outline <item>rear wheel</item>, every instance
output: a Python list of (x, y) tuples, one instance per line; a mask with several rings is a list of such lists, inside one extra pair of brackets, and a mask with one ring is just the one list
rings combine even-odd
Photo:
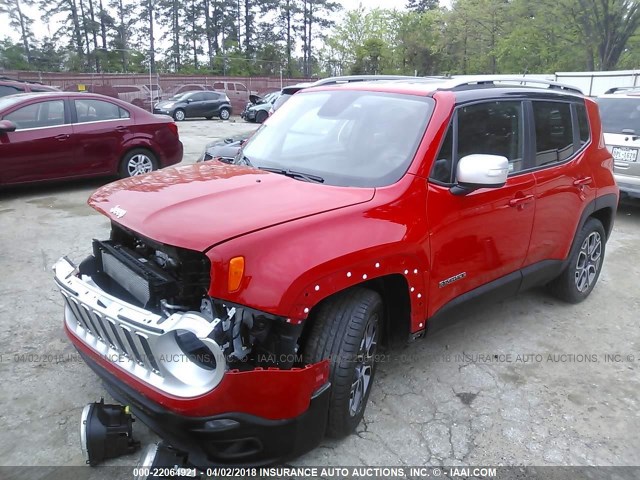
[(268, 117), (268, 113), (264, 111), (260, 111), (256, 113), (255, 121), (258, 123), (263, 123)]
[(604, 259), (606, 238), (602, 223), (594, 218), (589, 218), (579, 233), (571, 252), (568, 265), (564, 271), (554, 280), (548, 286), (552, 294), (560, 299), (570, 303), (578, 303), (586, 299), (593, 289), (599, 277)]
[(156, 157), (149, 150), (143, 149), (135, 149), (126, 153), (121, 162), (119, 173), (122, 178), (130, 177), (145, 174), (157, 169), (158, 167), (158, 163)]
[(186, 115), (185, 116), (185, 111), (181, 109), (176, 109), (173, 115), (173, 116), (176, 121), (182, 121), (185, 119)]
[(230, 110), (226, 108), (222, 108), (224, 109), (221, 109), (219, 115), (220, 119), (224, 120), (228, 120), (230, 117)]
[(383, 303), (378, 293), (364, 288), (356, 288), (340, 293), (320, 304), (314, 312), (310, 334), (305, 349), (304, 358), (307, 363), (315, 363), (330, 358), (330, 376), (331, 388), (327, 430), (327, 435), (335, 437), (343, 437), (353, 432), (363, 417), (374, 376), (376, 365), (375, 358), (382, 328), (383, 318)]

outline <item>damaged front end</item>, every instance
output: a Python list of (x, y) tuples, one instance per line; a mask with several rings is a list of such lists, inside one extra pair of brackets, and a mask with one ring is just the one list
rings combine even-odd
[[(94, 241), (93, 254), (77, 266), (64, 257), (54, 265), (55, 278), (65, 302), (65, 331), (90, 367), (104, 380), (110, 393), (120, 402), (131, 406), (132, 412), (174, 447), (189, 452), (192, 464), (199, 466), (224, 463), (263, 464), (301, 453), (317, 445), (324, 432), (328, 391), (328, 361), (305, 366), (298, 355), (298, 343), (302, 326), (289, 324), (281, 317), (209, 297), (210, 261), (204, 254), (143, 239), (115, 224), (109, 241)], [(306, 429), (304, 441), (299, 438)]]

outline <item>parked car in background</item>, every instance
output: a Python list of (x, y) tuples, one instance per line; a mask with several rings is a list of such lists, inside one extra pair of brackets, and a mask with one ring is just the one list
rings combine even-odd
[(153, 101), (158, 101), (159, 98), (151, 99), (151, 93), (147, 87), (143, 85), (113, 85), (113, 87), (118, 94), (118, 98), (125, 101), (142, 108), (149, 109)]
[(182, 161), (183, 149), (176, 124), (166, 117), (158, 116), (123, 101), (91, 93), (60, 93), (29, 93), (13, 95), (0, 98), (0, 185), (14, 184), (117, 174), (122, 177), (135, 176)]
[(240, 148), (253, 133), (254, 132), (245, 132), (234, 136), (219, 140), (213, 141), (206, 146), (204, 151), (197, 161), (200, 162), (211, 160), (216, 160), (225, 163), (232, 163)]
[(202, 84), (178, 84), (180, 85), (175, 85), (170, 88), (165, 90), (161, 98), (164, 100), (168, 100), (180, 94), (188, 92), (197, 91), (213, 91), (214, 89), (212, 85)]
[(280, 97), (281, 93), (279, 90), (278, 92), (273, 92), (266, 95), (262, 98), (255, 95), (250, 95), (250, 102), (246, 104), (245, 109), (242, 111), (241, 116), (245, 121), (251, 122), (262, 123), (267, 119), (271, 112), (276, 101)]
[(611, 152), (614, 159), (614, 175), (621, 192), (633, 197), (640, 198), (640, 159), (639, 155), (640, 145), (640, 86), (609, 89), (608, 93), (597, 98), (603, 126), (605, 144)]
[(80, 83), (76, 84), (67, 85), (63, 91), (70, 92), (93, 93), (102, 95), (118, 99), (119, 95), (115, 88), (110, 85), (104, 84), (86, 84)]
[(257, 92), (250, 92), (244, 83), (228, 81), (214, 81), (213, 85), (214, 91), (223, 91), (230, 100), (231, 104), (235, 111), (242, 111), (246, 104), (250, 99), (250, 94), (257, 94)]
[(154, 106), (154, 113), (169, 115), (179, 122), (187, 118), (204, 117), (209, 120), (215, 116), (223, 120), (229, 119), (232, 111), (232, 107), (228, 98), (223, 92), (204, 91), (192, 91), (179, 94), (170, 99), (159, 102)]
[(45, 85), (37, 82), (17, 80), (10, 77), (0, 76), (0, 97), (15, 94), (29, 92), (44, 92), (59, 91), (57, 88)]

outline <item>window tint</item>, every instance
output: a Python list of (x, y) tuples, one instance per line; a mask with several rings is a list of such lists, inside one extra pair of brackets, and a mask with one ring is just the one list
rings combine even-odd
[(213, 88), (215, 89), (224, 90), (224, 83), (222, 82), (216, 82), (213, 84)]
[(505, 156), (509, 162), (509, 172), (515, 172), (523, 170), (522, 102), (505, 101), (476, 104), (460, 108), (457, 115), (458, 123), (457, 159), (473, 154), (487, 154)]
[(439, 182), (448, 184), (452, 182), (453, 149), (453, 126), (449, 126), (442, 145), (434, 163), (430, 177), (431, 179)]
[(590, 137), (590, 128), (587, 114), (585, 105), (581, 104), (577, 104), (576, 106), (578, 123), (579, 127), (580, 139), (581, 145), (585, 145), (589, 141)]
[(246, 86), (240, 83), (236, 83), (235, 86), (236, 90), (241, 91), (247, 91), (247, 90)]
[(0, 85), (0, 96), (3, 96), (15, 94), (24, 92), (24, 89), (20, 89), (19, 87), (15, 86), (4, 85)]
[(573, 135), (570, 104), (557, 102), (541, 102), (533, 101), (533, 110), (535, 123), (536, 141), (536, 157), (535, 162), (536, 166), (542, 166), (564, 161), (571, 157), (574, 152)]
[(85, 99), (80, 100), (74, 100), (77, 116), (78, 123), (84, 123), (89, 122), (111, 120), (131, 117), (128, 111), (112, 103), (99, 100)]
[(197, 93), (190, 95), (188, 98), (195, 102), (198, 101), (202, 101), (206, 99), (206, 94), (204, 93)]
[(220, 94), (213, 92), (205, 92), (207, 93), (203, 93), (204, 100), (213, 101), (217, 100), (220, 98)]
[(228, 83), (227, 85), (227, 89), (233, 91), (235, 90), (235, 87), (233, 83)]
[(56, 126), (65, 124), (64, 113), (64, 102), (61, 100), (53, 100), (32, 104), (21, 108), (5, 116), (4, 119), (12, 121), (18, 130)]

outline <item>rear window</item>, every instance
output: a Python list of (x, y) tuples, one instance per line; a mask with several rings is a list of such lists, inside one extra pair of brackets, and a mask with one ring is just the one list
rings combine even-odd
[(22, 88), (17, 86), (7, 85), (0, 85), (0, 97), (14, 94), (21, 93), (25, 91), (24, 88)]
[(270, 118), (250, 139), (243, 148), (243, 153), (255, 167), (286, 169), (322, 177), (325, 184), (344, 186), (372, 187), (392, 184), (402, 177), (410, 165), (432, 112), (434, 103), (432, 98), (363, 91), (346, 91), (334, 90), (296, 95), (284, 106), (282, 111)]
[(631, 129), (638, 133), (640, 132), (640, 98), (619, 97), (621, 98), (599, 98), (596, 100), (599, 106), (604, 133), (622, 133), (622, 130)]

